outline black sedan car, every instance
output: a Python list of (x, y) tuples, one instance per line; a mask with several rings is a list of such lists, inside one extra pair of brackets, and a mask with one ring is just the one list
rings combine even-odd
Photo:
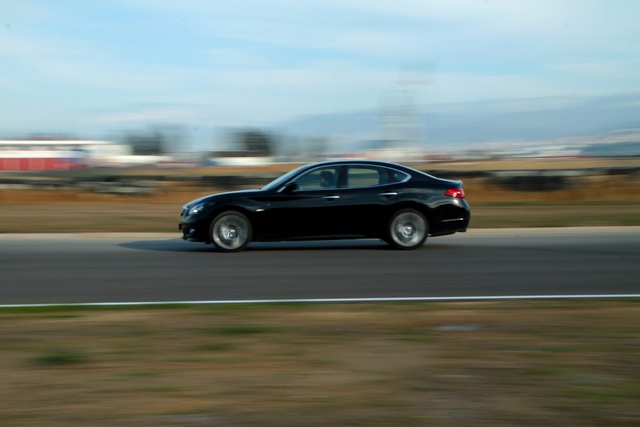
[(379, 238), (398, 249), (414, 249), (423, 245), (428, 236), (437, 236), (466, 231), (470, 220), (470, 211), (461, 182), (438, 178), (402, 165), (385, 162), (357, 160), (323, 162), (302, 166), (285, 174), (258, 190), (240, 191), (209, 195), (187, 203), (182, 209), (179, 227), (185, 240), (212, 243), (217, 250), (228, 252), (240, 251), (253, 241), (318, 240), (329, 239)]

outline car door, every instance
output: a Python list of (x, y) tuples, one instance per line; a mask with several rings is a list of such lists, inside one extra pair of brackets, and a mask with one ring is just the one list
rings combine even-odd
[(348, 208), (343, 212), (343, 219), (345, 226), (349, 228), (353, 234), (370, 236), (378, 234), (385, 225), (389, 212), (389, 207), (398, 201), (401, 196), (401, 191), (398, 185), (403, 180), (408, 179), (408, 175), (380, 166), (354, 164), (349, 166), (345, 173), (345, 179), (344, 183), (345, 189), (348, 193), (343, 196), (345, 204)]
[(341, 212), (345, 208), (344, 189), (340, 189), (337, 184), (342, 172), (342, 167), (336, 165), (328, 167), (320, 167), (309, 171), (294, 179), (292, 183), (278, 190), (271, 198), (261, 215), (264, 219), (261, 223), (265, 224), (269, 228), (266, 233), (274, 238), (278, 236), (284, 238), (317, 238), (330, 237), (343, 234), (345, 229)]

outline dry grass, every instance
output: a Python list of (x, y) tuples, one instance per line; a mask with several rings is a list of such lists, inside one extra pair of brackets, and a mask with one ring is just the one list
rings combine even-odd
[(372, 425), (387, 426), (540, 426), (631, 426), (640, 424), (640, 370), (636, 369), (640, 354), (640, 306), (637, 302), (605, 301), (536, 302), (255, 306), (210, 307), (120, 311), (83, 311), (77, 309), (0, 314), (3, 345), (0, 351), (0, 372), (4, 385), (0, 390), (0, 424), (10, 426), (242, 426), (247, 425), (280, 426)]
[[(176, 232), (181, 206), (188, 201), (204, 195), (225, 190), (221, 188), (199, 188), (177, 184), (165, 183), (157, 194), (141, 196), (130, 196), (92, 193), (87, 191), (23, 190), (0, 190), (0, 233), (70, 232)], [(468, 201), (472, 208), (472, 228), (583, 226), (611, 225), (615, 226), (640, 225), (640, 181), (616, 176), (586, 178), (573, 187), (563, 190), (536, 192), (513, 191), (490, 182), (484, 178), (465, 179), (464, 183)]]

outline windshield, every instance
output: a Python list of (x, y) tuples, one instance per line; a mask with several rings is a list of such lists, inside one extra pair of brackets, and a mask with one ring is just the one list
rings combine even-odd
[(306, 167), (304, 166), (295, 169), (286, 173), (263, 187), (262, 186), (262, 190), (269, 191), (275, 190), (280, 187), (286, 183), (302, 169)]

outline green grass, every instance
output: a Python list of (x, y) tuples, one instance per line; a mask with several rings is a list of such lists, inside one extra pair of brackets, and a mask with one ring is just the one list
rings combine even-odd
[[(27, 305), (15, 307), (0, 307), (0, 315), (5, 314), (40, 314), (67, 313), (70, 317), (78, 313), (106, 311), (129, 311), (152, 310), (169, 310), (192, 307), (184, 304), (147, 304), (133, 305), (129, 304), (115, 305), (68, 304), (62, 303), (59, 304), (52, 303), (44, 305)], [(64, 315), (59, 315), (58, 318), (64, 318)]]
[(58, 348), (49, 350), (40, 355), (36, 356), (33, 360), (34, 363), (41, 366), (65, 366), (82, 364), (88, 362), (89, 358), (85, 353), (75, 350)]

